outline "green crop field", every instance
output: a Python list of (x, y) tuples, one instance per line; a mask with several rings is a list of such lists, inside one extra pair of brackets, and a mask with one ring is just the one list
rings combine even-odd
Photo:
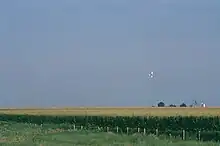
[(14, 109), (0, 109), (0, 143), (4, 145), (65, 145), (122, 145), (146, 145), (150, 146), (165, 145), (169, 146), (188, 145), (186, 146), (195, 145), (219, 145), (219, 143), (209, 142), (208, 144), (200, 141), (220, 141), (220, 123), (219, 108), (168, 108), (134, 107), (77, 107), (73, 108), (54, 108), (42, 109), (38, 108)]
[(167, 107), (162, 108), (154, 107), (68, 107), (64, 108), (47, 108), (43, 109), (41, 108), (37, 108), (15, 109), (0, 109), (0, 114), (4, 113), (5, 114), (20, 114), (41, 115), (90, 115), (111, 116), (174, 116), (178, 115), (183, 116), (216, 116), (220, 115), (220, 108), (216, 107), (208, 108), (200, 108), (182, 107), (184, 108), (174, 107), (175, 108)]
[(33, 124), (23, 123), (10, 122), (6, 122), (0, 121), (0, 145), (5, 146), (52, 146), (73, 146), (71, 145), (80, 146), (84, 146), (88, 145), (93, 146), (106, 146), (113, 145), (117, 146), (121, 145), (126, 146), (217, 146), (220, 144), (213, 142), (209, 142), (187, 141), (183, 141), (178, 138), (172, 139), (174, 138), (159, 137), (159, 138), (152, 135), (144, 136), (140, 134), (134, 134), (130, 135), (122, 134), (117, 134), (110, 132), (102, 132), (82, 130), (72, 131), (74, 130), (64, 129), (60, 128), (59, 125), (51, 124), (45, 124), (42, 126)]

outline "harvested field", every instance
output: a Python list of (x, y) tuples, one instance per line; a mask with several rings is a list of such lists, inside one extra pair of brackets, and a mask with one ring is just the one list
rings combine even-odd
[(20, 114), (41, 115), (91, 115), (110, 116), (175, 116), (179, 115), (184, 116), (219, 116), (220, 114), (220, 108), (216, 107), (210, 108), (194, 108), (186, 107), (184, 108), (174, 107), (175, 108), (167, 107), (160, 108), (156, 107), (73, 107), (69, 108), (44, 108), (46, 109), (40, 108), (25, 108), (21, 109), (17, 108), (17, 109), (13, 108), (9, 109), (0, 109), (0, 114)]

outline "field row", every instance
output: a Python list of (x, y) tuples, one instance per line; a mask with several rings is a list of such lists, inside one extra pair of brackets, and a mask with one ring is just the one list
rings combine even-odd
[[(53, 114), (55, 115), (41, 115), (13, 114), (13, 112), (10, 114), (0, 114), (0, 121), (19, 123), (42, 125), (54, 124), (59, 126), (64, 129), (75, 129), (80, 126), (80, 129), (84, 129), (91, 130), (91, 128), (100, 129), (107, 131), (116, 131), (116, 133), (130, 133), (130, 134), (138, 132), (143, 133), (155, 133), (176, 135), (183, 133), (184, 137), (187, 135), (191, 135), (186, 137), (191, 137), (192, 135), (205, 134), (202, 138), (206, 137), (207, 140), (211, 138), (216, 140), (220, 140), (220, 116), (199, 116), (201, 117), (195, 116), (151, 116), (147, 117), (141, 116), (106, 116), (76, 115), (72, 115), (68, 116)], [(39, 110), (33, 109), (34, 112)], [(12, 109), (11, 111), (17, 111)], [(195, 137), (200, 137), (199, 135)], [(3, 109), (0, 111), (4, 111)], [(46, 109), (43, 111), (47, 111)]]
[(12, 109), (0, 109), (0, 114), (19, 114), (40, 115), (88, 115), (93, 116), (91, 115), (104, 116), (178, 116), (176, 115), (183, 116), (216, 116), (220, 115), (220, 108), (193, 108), (185, 107), (181, 108), (177, 107), (173, 108), (166, 107), (162, 108), (154, 107), (74, 107), (70, 108), (44, 108), (46, 109), (40, 108), (32, 108), (20, 109), (16, 108)]

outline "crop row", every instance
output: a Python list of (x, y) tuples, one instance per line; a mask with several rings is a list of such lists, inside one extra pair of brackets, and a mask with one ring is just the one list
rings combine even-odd
[(142, 129), (145, 128), (150, 131), (151, 130), (155, 131), (155, 129), (159, 129), (161, 131), (174, 131), (183, 130), (183, 129), (187, 131), (220, 131), (220, 117), (217, 116), (213, 117), (184, 117), (180, 116), (166, 117), (117, 117), (95, 116), (53, 116), (31, 115), (11, 115), (4, 114), (0, 115), (0, 121), (10, 121), (26, 123), (44, 124), (45, 123), (56, 124), (60, 124), (64, 123), (69, 124), (81, 125), (85, 127), (91, 126), (104, 127), (119, 127), (123, 129), (125, 129), (128, 127), (133, 128), (137, 128), (137, 127)]

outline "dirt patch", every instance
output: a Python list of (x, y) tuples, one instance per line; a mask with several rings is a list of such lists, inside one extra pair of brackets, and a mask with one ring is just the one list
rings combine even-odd
[(56, 128), (58, 129), (52, 129), (47, 131), (46, 133), (51, 134), (51, 133), (55, 133), (64, 132), (66, 130), (62, 129)]
[(3, 143), (8, 141), (9, 140), (5, 137), (1, 137), (0, 139), (0, 143)]

